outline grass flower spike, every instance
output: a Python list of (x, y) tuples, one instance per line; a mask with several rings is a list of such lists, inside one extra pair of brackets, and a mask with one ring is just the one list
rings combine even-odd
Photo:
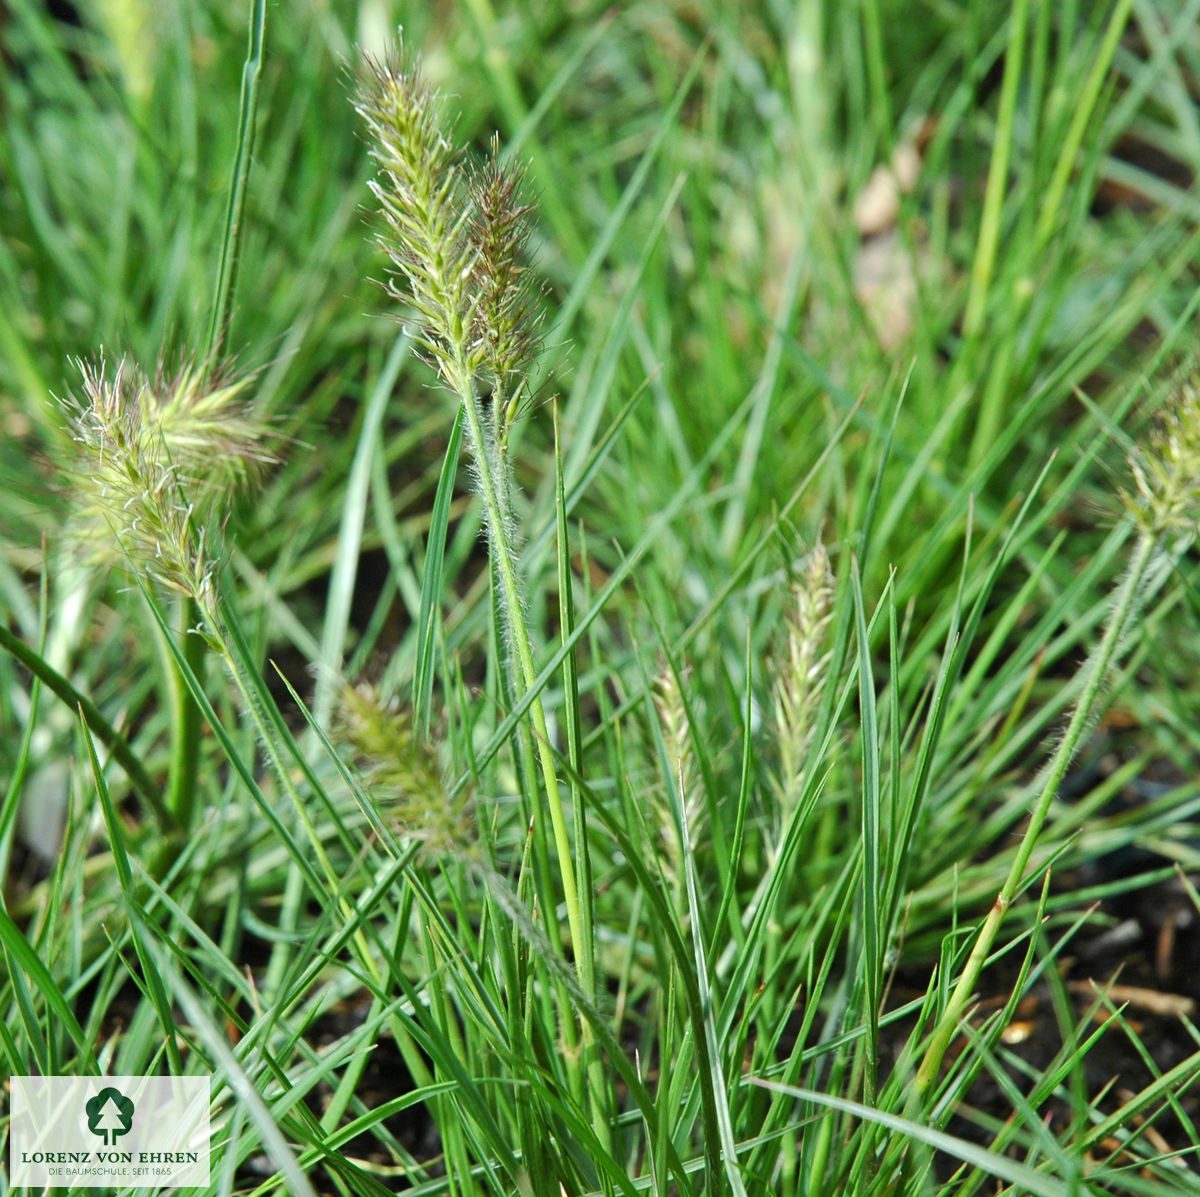
[(367, 59), (361, 75), (356, 109), (365, 124), (372, 155), (381, 173), (369, 184), (385, 223), (379, 242), (396, 269), (388, 293), (411, 307), (417, 318), (415, 331), (429, 360), (453, 389), (465, 382), (476, 364), (470, 352), (477, 294), (470, 280), (474, 254), (466, 229), (467, 215), (463, 202), (464, 182), (453, 146), (442, 133), (438, 101), (415, 66), (405, 71), (395, 61)]
[(346, 745), (366, 787), (380, 809), (402, 834), (420, 841), (431, 856), (447, 853), (463, 854), (469, 850), (472, 842), (469, 809), (464, 798), (451, 801), (432, 747), (416, 735), (410, 714), (384, 702), (376, 688), (367, 685), (347, 686), (343, 690), (337, 714), (336, 738)]
[(102, 358), (94, 363), (80, 363), (83, 397), (72, 403), (75, 438), (81, 459), (73, 473), (77, 537), (94, 562), (115, 562), (123, 556), (158, 582), (193, 599), (211, 615), (213, 599), (205, 542), (205, 523), (226, 505), (232, 492), (274, 458), (266, 447), (267, 430), (250, 415), (243, 398), (248, 379), (207, 379), (196, 365), (184, 365), (173, 377), (162, 373), (152, 379), (130, 361), (122, 360), (112, 369)]
[[(653, 690), (653, 701), (661, 727), (671, 788), (678, 793), (692, 842), (697, 839), (704, 812), (703, 797), (696, 763), (690, 723), (679, 680), (670, 665), (665, 665), (655, 680)], [(674, 813), (673, 805), (668, 796), (661, 796), (657, 812), (665, 875), (677, 886), (682, 880), (684, 847)]]
[(492, 392), (492, 439), (500, 445), (527, 389), (527, 375), (537, 351), (541, 319), (537, 302), (539, 293), (522, 261), (530, 234), (529, 206), (520, 201), (524, 173), (501, 163), (498, 139), (493, 138), (488, 162), (471, 172), (464, 171), (454, 148), (442, 131), (438, 98), (427, 86), (418, 66), (366, 58), (356, 108), (364, 122), (379, 175), (369, 183), (384, 222), (379, 242), (394, 267), (388, 293), (411, 309), (416, 319), (413, 333), (447, 386), (459, 395)]
[(538, 306), (539, 293), (522, 261), (530, 233), (527, 217), (532, 208), (519, 202), (524, 177), (520, 171), (505, 167), (500, 161), (498, 139), (493, 136), (489, 161), (472, 179), (470, 191), (471, 210), (470, 237), (474, 251), (472, 275), (479, 294), (474, 313), (474, 348), (492, 389), (492, 408), (496, 441), (502, 447), (508, 428), (529, 388), (527, 374), (537, 353), (541, 316)]
[(1138, 523), (1153, 534), (1194, 539), (1200, 529), (1200, 390), (1194, 380), (1181, 386), (1173, 402), (1169, 404), (1160, 424), (1150, 436), (1148, 446), (1131, 454), (1129, 463), (1134, 482), (1134, 490), (1123, 494), (1125, 504)]
[(800, 791), (807, 771), (806, 756), (811, 743), (814, 721), (821, 699), (829, 657), (826, 642), (831, 613), (833, 582), (828, 555), (823, 545), (818, 544), (805, 559), (801, 576), (792, 584), (784, 617), (783, 659), (780, 664), (774, 688), (774, 711), (780, 758), (778, 788), (785, 811), (791, 807)]
[(1035, 800), (1005, 881), (982, 926), (961, 973), (929, 1041), (915, 1079), (915, 1093), (924, 1098), (934, 1089), (943, 1061), (1008, 910), (1028, 879), (1027, 871), (1043, 827), (1068, 768), (1099, 711), (1106, 680), (1119, 659), (1140, 611), (1170, 574), (1172, 565), (1184, 554), (1196, 536), (1200, 511), (1200, 396), (1193, 385), (1183, 385), (1163, 413), (1163, 423), (1129, 459), (1135, 489), (1122, 495), (1130, 515), (1139, 528), (1124, 577), (1115, 593), (1100, 643), (1080, 668), (1081, 689), (1066, 728), (1051, 757), (1034, 784)]

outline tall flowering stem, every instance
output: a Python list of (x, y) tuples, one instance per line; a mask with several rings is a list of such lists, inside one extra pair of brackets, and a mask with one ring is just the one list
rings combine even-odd
[[(79, 362), (83, 394), (69, 405), (78, 458), (72, 471), (75, 538), (88, 559), (97, 565), (112, 564), (133, 568), (160, 586), (181, 596), (181, 609), (188, 614), (180, 627), (181, 651), (190, 668), (199, 672), (206, 641), (212, 645), (218, 615), (211, 556), (206, 544), (206, 525), (225, 511), (233, 490), (254, 478), (272, 460), (267, 429), (252, 417), (245, 399), (248, 378), (230, 378), (188, 362), (171, 374), (160, 369), (153, 377), (126, 359), (113, 365), (103, 359), (90, 363)], [(197, 709), (173, 660), (167, 663), (172, 719), (172, 751), (165, 807), (181, 827), (189, 828), (193, 815), (201, 725)]]
[[(536, 689), (537, 674), (514, 545), (516, 534), (510, 503), (511, 470), (507, 455), (508, 431), (526, 393), (538, 342), (537, 295), (520, 260), (528, 233), (527, 208), (519, 203), (520, 175), (500, 164), (495, 141), (490, 161), (481, 170), (466, 171), (444, 132), (437, 98), (415, 65), (368, 58), (360, 75), (356, 102), (379, 173), (370, 185), (384, 220), (379, 242), (394, 268), (387, 290), (413, 314), (413, 335), (427, 360), (462, 403), (476, 484), (483, 502), (489, 546), (500, 584), (499, 598), (509, 645), (521, 682), (530, 693)], [(576, 965), (583, 990), (593, 996), (595, 985), (591, 947), (586, 938), (562, 796), (543, 701), (535, 693), (529, 709)]]
[(944, 1057), (958, 1028), (1011, 903), (1020, 890), (1035, 847), (1067, 769), (1098, 711), (1106, 678), (1119, 657), (1135, 617), (1168, 574), (1172, 564), (1195, 541), (1200, 523), (1200, 391), (1191, 383), (1179, 389), (1147, 447), (1134, 453), (1129, 462), (1135, 488), (1122, 496), (1138, 533), (1126, 573), (1117, 591), (1099, 646), (1081, 668), (1082, 688), (1061, 740), (1037, 784), (1037, 797), (1008, 874), (980, 930), (961, 975), (938, 1022), (918, 1068), (915, 1092), (923, 1100), (936, 1084)]

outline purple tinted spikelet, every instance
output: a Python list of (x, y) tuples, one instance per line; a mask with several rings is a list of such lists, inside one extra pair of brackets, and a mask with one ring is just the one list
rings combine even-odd
[(472, 209), (469, 233), (474, 248), (473, 275), (479, 294), (473, 326), (475, 352), (503, 403), (514, 408), (524, 391), (525, 376), (538, 352), (541, 314), (539, 301), (542, 293), (524, 264), (530, 233), (528, 217), (532, 209), (520, 200), (525, 177), (521, 169), (507, 167), (500, 162), (498, 138), (492, 137), (489, 160), (472, 178), (470, 193)]

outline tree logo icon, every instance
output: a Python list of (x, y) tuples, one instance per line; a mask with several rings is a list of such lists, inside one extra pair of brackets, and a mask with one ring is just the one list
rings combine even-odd
[(106, 1087), (85, 1103), (88, 1130), (102, 1137), (105, 1145), (111, 1147), (115, 1145), (117, 1137), (130, 1131), (135, 1110), (134, 1102), (112, 1087)]

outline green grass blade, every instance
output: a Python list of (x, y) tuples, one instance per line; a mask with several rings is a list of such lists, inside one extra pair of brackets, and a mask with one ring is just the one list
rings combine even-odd
[[(704, 947), (704, 933), (698, 895), (694, 852), (690, 836), (684, 794), (674, 792), (675, 817), (679, 825), (682, 843), (682, 862), (686, 883), (690, 933), (694, 956), (695, 978), (702, 1022), (700, 1029), (693, 1025), (693, 1031), (703, 1034), (707, 1050), (708, 1073), (698, 1078), (698, 1083), (708, 1091), (704, 1104), (706, 1124), (705, 1141), (708, 1158), (709, 1183), (716, 1192), (726, 1188), (737, 1197), (746, 1197), (734, 1134), (728, 1093), (722, 1068), (708, 964)], [(725, 1184), (718, 1184), (718, 1176), (723, 1178)]]
[(177, 1076), (184, 1075), (173, 1014), (163, 981), (146, 951), (141, 934), (140, 917), (144, 914), (135, 896), (133, 874), (118, 818), (85, 716), (81, 710), (80, 715), (94, 779), (108, 833), (118, 877), (131, 918), (130, 926), (145, 985), (162, 1030), (171, 1074)]
[(235, 289), (243, 239), (248, 181), (253, 159), (260, 82), (265, 44), (266, 0), (251, 0), (247, 54), (243, 68), (237, 141), (221, 250), (204, 362), (206, 368), (211, 368), (220, 356), (225, 344), (232, 315)]
[(330, 574), (321, 644), (321, 657), (313, 706), (316, 722), (324, 727), (328, 724), (336, 678), (341, 670), (365, 521), (372, 461), (376, 453), (387, 405), (411, 344), (406, 334), (397, 338), (368, 398), (359, 439), (347, 482), (335, 558)]
[(165, 832), (176, 830), (176, 824), (163, 802), (159, 789), (122, 734), (117, 731), (92, 700), (78, 691), (70, 682), (0, 623), (0, 647), (25, 666), (61, 700), (75, 710), (82, 710), (89, 725), (122, 766), (139, 796), (158, 820)]
[(851, 583), (858, 648), (859, 711), (861, 723), (862, 778), (861, 787), (862, 881), (861, 904), (863, 919), (863, 1019), (867, 1029), (864, 1092), (868, 1103), (874, 1103), (878, 1082), (878, 1023), (882, 991), (883, 950), (881, 928), (887, 925), (881, 917), (881, 905), (885, 898), (882, 870), (882, 801), (879, 756), (879, 733), (872, 662), (857, 560), (851, 559)]
[(835, 1110), (872, 1123), (895, 1134), (904, 1136), (934, 1148), (974, 1166), (995, 1177), (1020, 1186), (1036, 1197), (1071, 1197), (1071, 1190), (1067, 1183), (963, 1139), (885, 1111), (832, 1095), (797, 1087), (785, 1086), (759, 1078), (752, 1078), (750, 1083), (806, 1101), (820, 1107)]
[(443, 570), (447, 529), (461, 446), (464, 416), (463, 408), (459, 405), (450, 434), (433, 504), (421, 586), (421, 606), (418, 618), (416, 660), (412, 698), (415, 720), (418, 727), (428, 728), (431, 710), (438, 609), (443, 583)]

